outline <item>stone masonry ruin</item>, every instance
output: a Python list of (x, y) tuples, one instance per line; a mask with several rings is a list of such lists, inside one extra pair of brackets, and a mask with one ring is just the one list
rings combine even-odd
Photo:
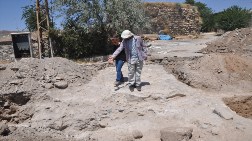
[(186, 4), (170, 3), (145, 3), (145, 8), (147, 16), (150, 18), (151, 29), (147, 32), (152, 33), (158, 33), (162, 31), (172, 36), (191, 35), (197, 35), (200, 33), (201, 23), (200, 15), (197, 9), (197, 7)]

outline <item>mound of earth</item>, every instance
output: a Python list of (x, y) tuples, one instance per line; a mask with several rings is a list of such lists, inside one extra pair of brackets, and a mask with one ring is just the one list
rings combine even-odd
[(164, 66), (169, 69), (166, 70), (172, 71), (178, 79), (192, 87), (211, 90), (221, 91), (245, 91), (249, 92), (252, 91), (252, 65), (251, 61), (252, 57), (252, 28), (244, 28), (229, 32), (209, 43), (207, 47), (201, 50), (201, 52), (210, 53), (200, 57), (196, 58), (182, 61), (181, 64), (181, 59), (177, 61), (175, 60), (173, 65), (169, 63)]
[(80, 85), (89, 81), (94, 74), (96, 74), (96, 71), (105, 66), (99, 66), (91, 65), (93, 66), (84, 65), (80, 65), (72, 61), (68, 60), (64, 58), (54, 57), (56, 58), (47, 58), (42, 60), (33, 58), (31, 59), (23, 59), (19, 61), (8, 64), (0, 64), (0, 72), (1, 80), (0, 84), (1, 90), (0, 94), (16, 93), (25, 92), (40, 92), (44, 89), (50, 89), (55, 87), (62, 88), (56, 84), (62, 83), (70, 86), (75, 85)]
[[(250, 61), (252, 58), (251, 56), (243, 56), (232, 54), (209, 54), (197, 59), (191, 61), (187, 61), (182, 65), (173, 66), (172, 71), (177, 77), (178, 79), (192, 87), (220, 91), (220, 90), (227, 91), (238, 91), (236, 90), (251, 91), (252, 89), (252, 62)], [(169, 64), (166, 68), (170, 69)]]
[[(93, 75), (97, 74), (97, 71), (107, 66), (105, 64), (81, 65), (69, 60), (62, 58), (57, 57), (53, 58), (40, 59), (30, 58), (22, 59), (19, 61), (8, 64), (0, 64), (0, 79), (1, 77), (0, 86), (0, 121), (19, 123), (25, 121), (33, 116), (27, 112), (21, 110), (21, 107), (25, 105), (32, 99), (37, 99), (41, 96), (38, 94), (42, 94), (50, 89), (64, 89), (70, 87), (79, 86), (86, 83), (91, 80)], [(26, 110), (30, 109), (24, 108)]]
[(249, 51), (252, 52), (252, 28), (242, 28), (244, 29), (239, 29), (229, 32), (226, 33), (216, 40), (213, 41), (209, 43), (207, 47), (201, 50), (201, 52), (206, 53), (220, 53), (241, 52), (245, 52)]
[(223, 99), (226, 105), (228, 106), (239, 115), (244, 117), (247, 118), (252, 119), (252, 96), (239, 96), (241, 97), (237, 97), (225, 98)]

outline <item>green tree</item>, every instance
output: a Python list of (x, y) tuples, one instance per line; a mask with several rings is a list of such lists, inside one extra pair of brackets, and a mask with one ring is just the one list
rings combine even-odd
[(148, 18), (145, 15), (144, 6), (142, 0), (122, 0), (124, 1), (118, 0), (108, 0), (107, 10), (106, 11), (108, 18), (108, 19), (107, 23), (110, 28), (115, 29), (119, 33), (126, 29), (128, 29), (134, 32), (134, 33), (138, 33), (142, 32), (143, 28), (147, 28), (151, 26), (150, 25), (148, 22)]
[(133, 32), (138, 33), (144, 28), (147, 22), (144, 15), (143, 4), (141, 0), (96, 0), (55, 0), (53, 4), (55, 10), (60, 12), (60, 16), (64, 17), (63, 30), (58, 37), (58, 31), (54, 31), (51, 33), (55, 42), (58, 42), (55, 45), (55, 51), (57, 55), (66, 57), (71, 58), (79, 58), (91, 56), (96, 55), (101, 55), (110, 53), (110, 49), (108, 45), (108, 37), (119, 34), (126, 29), (132, 30)]
[(25, 20), (25, 24), (27, 28), (29, 31), (33, 31), (37, 30), (36, 17), (36, 6), (32, 5), (27, 5), (29, 6), (22, 7), (23, 11), (22, 16), (22, 20), (23, 18)]
[(214, 30), (214, 16), (211, 8), (207, 7), (207, 5), (203, 3), (199, 2), (195, 2), (195, 0), (186, 0), (185, 3), (187, 4), (191, 4), (189, 5), (195, 6), (197, 7), (199, 12), (202, 19), (201, 31), (206, 32)]
[[(37, 29), (37, 25), (36, 18), (37, 20), (36, 13), (36, 6), (34, 3), (33, 5), (29, 5), (24, 7), (22, 7), (22, 19), (24, 19), (26, 27), (29, 31), (36, 31)], [(47, 25), (46, 20), (45, 20), (40, 24), (42, 27), (46, 27)], [(40, 14), (41, 19), (45, 19), (46, 18), (44, 14), (43, 15), (41, 11)], [(52, 28), (53, 26), (53, 25), (52, 21), (50, 21), (51, 25)], [(44, 5), (41, 5), (41, 8), (44, 8)]]
[(84, 28), (88, 30), (95, 27), (115, 30), (120, 33), (123, 29), (128, 29), (136, 32), (141, 31), (142, 28), (147, 25), (148, 21), (144, 14), (144, 9), (143, 5), (142, 0), (123, 0), (125, 1), (117, 0), (89, 0), (85, 1), (81, 0), (55, 0), (54, 3), (55, 8), (62, 12), (60, 13), (66, 17), (66, 21), (70, 19), (76, 21), (77, 25)]
[(195, 0), (186, 0), (185, 3), (186, 4), (194, 5), (195, 4)]
[(208, 5), (205, 4), (200, 2), (196, 2), (195, 5), (195, 7), (196, 5), (198, 9), (201, 17), (202, 19), (201, 31), (206, 32), (210, 31), (214, 29), (214, 25), (213, 14), (212, 9), (206, 6)]
[(221, 29), (225, 31), (231, 31), (237, 28), (244, 28), (249, 26), (251, 21), (252, 15), (251, 11), (246, 9), (244, 9), (238, 6), (230, 6), (232, 7), (228, 8), (221, 12), (217, 14), (216, 15), (215, 19), (216, 23), (216, 28)]

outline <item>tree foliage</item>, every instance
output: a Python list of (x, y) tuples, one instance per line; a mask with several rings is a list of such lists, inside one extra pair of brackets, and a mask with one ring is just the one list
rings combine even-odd
[(131, 30), (136, 33), (138, 33), (142, 30), (146, 23), (146, 19), (144, 15), (143, 4), (140, 0), (95, 0), (54, 0), (54, 9), (62, 14), (58, 15), (64, 17), (63, 30), (59, 36), (59, 31), (53, 31), (51, 35), (56, 43), (57, 42), (55, 49), (56, 54), (60, 56), (64, 56), (70, 58), (78, 58), (111, 53), (108, 44), (108, 37), (120, 34), (123, 30), (127, 29)]
[(82, 27), (88, 30), (90, 29), (103, 27), (108, 31), (113, 30), (118, 33), (126, 29), (128, 29), (134, 32), (138, 32), (142, 30), (142, 28), (147, 25), (148, 21), (144, 14), (144, 9), (143, 5), (142, 0), (122, 0), (124, 1), (118, 0), (63, 0), (65, 1), (59, 0), (55, 0), (54, 7), (59, 11), (66, 17), (65, 24), (68, 20), (72, 20), (76, 22), (78, 26)]
[(221, 12), (217, 14), (216, 15), (215, 19), (216, 23), (216, 28), (221, 29), (225, 31), (229, 31), (233, 30), (237, 28), (243, 28), (248, 27), (251, 21), (252, 15), (251, 11), (246, 9), (244, 9), (238, 6), (230, 6), (232, 7), (228, 8)]
[(186, 4), (194, 5), (195, 4), (195, 0), (186, 0), (185, 3)]
[(207, 7), (207, 5), (203, 3), (199, 2), (195, 2), (194, 0), (186, 0), (185, 3), (188, 4), (192, 5), (197, 7), (199, 12), (202, 19), (201, 31), (208, 32), (206, 31), (210, 31), (214, 29), (213, 18), (213, 13), (211, 8)]
[[(24, 7), (22, 7), (23, 12), (22, 10), (22, 19), (26, 20), (25, 21), (25, 24), (28, 30), (31, 31), (35, 31), (37, 30), (36, 13), (36, 6), (34, 3), (33, 5), (29, 5)], [(40, 24), (42, 27), (46, 27), (47, 25), (46, 20), (45, 20)], [(45, 19), (46, 17), (46, 15), (41, 12), (40, 11), (40, 15), (41, 19)], [(44, 8), (44, 5), (41, 5), (41, 8)], [(50, 22), (52, 27), (52, 25), (53, 25), (51, 20)]]
[(36, 17), (36, 6), (32, 5), (29, 5), (22, 8), (23, 9), (22, 18), (23, 19), (25, 20), (25, 24), (27, 28), (29, 31), (33, 31), (37, 30)]
[(247, 27), (251, 24), (252, 16), (251, 18), (252, 13), (251, 10), (243, 9), (240, 7), (236, 6), (232, 6), (229, 8), (224, 10), (224, 11), (217, 13), (213, 13), (212, 9), (206, 6), (208, 5), (205, 4), (200, 2), (196, 2), (193, 0), (185, 0), (185, 3), (188, 4), (195, 6), (197, 6), (199, 12), (202, 19), (201, 31), (206, 32), (213, 31), (219, 29), (221, 29), (227, 31), (233, 30), (237, 28), (242, 28)]

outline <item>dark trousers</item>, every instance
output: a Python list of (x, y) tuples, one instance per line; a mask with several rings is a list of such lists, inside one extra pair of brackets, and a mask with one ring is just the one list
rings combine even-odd
[(116, 81), (123, 81), (123, 75), (121, 70), (124, 63), (124, 61), (119, 59), (117, 60), (116, 61), (116, 65), (115, 63), (116, 67)]

